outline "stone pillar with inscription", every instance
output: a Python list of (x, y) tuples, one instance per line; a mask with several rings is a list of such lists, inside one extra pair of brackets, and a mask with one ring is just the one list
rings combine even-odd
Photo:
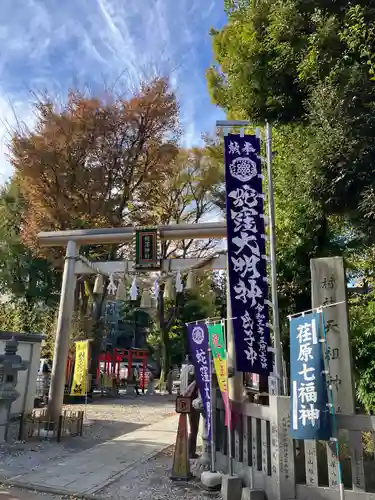
[(332, 386), (335, 409), (337, 413), (351, 414), (355, 412), (355, 400), (351, 350), (349, 336), (347, 304), (346, 282), (343, 261), (341, 257), (311, 259), (312, 297), (312, 307), (335, 305), (324, 308), (325, 326), (328, 345), (328, 351), (329, 379)]
[[(328, 349), (327, 362), (329, 373), (327, 377), (332, 388), (333, 402), (336, 413), (355, 414), (355, 397), (348, 315), (347, 290), (343, 258), (339, 257), (311, 259), (312, 297), (312, 307), (329, 306), (324, 308), (324, 318)], [(360, 432), (352, 431), (342, 433), (341, 438), (348, 440), (352, 455), (352, 466), (353, 490), (365, 492), (362, 441)], [(305, 441), (306, 476), (307, 484), (317, 486), (317, 464), (318, 460), (316, 443), (311, 441)], [(337, 458), (335, 452), (335, 446), (332, 442), (327, 447), (327, 454), (329, 481), (329, 487), (338, 487), (337, 468)]]
[(295, 498), (295, 473), (294, 460), (293, 441), (290, 435), (290, 397), (284, 396), (274, 396), (270, 395), (270, 420), (271, 442), (271, 469), (273, 488), (273, 498), (276, 500)]

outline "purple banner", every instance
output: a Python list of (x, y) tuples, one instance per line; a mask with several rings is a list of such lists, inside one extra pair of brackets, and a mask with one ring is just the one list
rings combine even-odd
[(228, 135), (224, 138), (225, 148), (225, 166), (228, 252), (228, 271), (230, 286), (234, 336), (236, 352), (236, 367), (238, 371), (268, 375), (272, 370), (272, 357), (268, 350), (270, 339), (268, 324), (268, 307), (265, 302), (268, 298), (266, 248), (264, 210), (264, 197), (262, 193), (261, 161), (259, 156), (260, 150), (260, 140), (255, 136)]
[(200, 323), (198, 324), (191, 324), (187, 325), (188, 336), (192, 359), (193, 364), (195, 368), (195, 376), (202, 399), (206, 427), (207, 439), (210, 439), (211, 435), (211, 386), (210, 382), (211, 378), (211, 367), (209, 362), (208, 349), (208, 331), (206, 323)]

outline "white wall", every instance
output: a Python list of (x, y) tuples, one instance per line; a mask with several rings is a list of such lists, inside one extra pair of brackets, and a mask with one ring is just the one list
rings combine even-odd
[[(34, 407), (34, 400), (36, 392), (36, 384), (40, 361), (41, 341), (34, 342), (21, 340), (23, 341), (19, 341), (17, 354), (21, 356), (23, 361), (29, 361), (29, 365), (27, 370), (18, 372), (18, 379), (16, 389), (20, 396), (17, 400), (12, 403), (11, 410), (11, 414), (18, 414), (24, 412), (31, 412)], [(5, 351), (6, 340), (0, 338), (0, 352), (2, 355)]]

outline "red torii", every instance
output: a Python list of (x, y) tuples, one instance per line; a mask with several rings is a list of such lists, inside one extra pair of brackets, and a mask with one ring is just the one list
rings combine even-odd
[(120, 371), (120, 363), (127, 359), (128, 369), (128, 379), (131, 379), (133, 370), (132, 367), (133, 361), (138, 360), (142, 362), (142, 375), (144, 379), (147, 366), (148, 352), (147, 350), (137, 349), (133, 348), (131, 349), (115, 349), (111, 352), (102, 353), (99, 357), (98, 363), (97, 374), (97, 378), (100, 379), (100, 364), (104, 362), (104, 367), (103, 372), (106, 374), (112, 373), (112, 369), (113, 363), (115, 366), (114, 373), (116, 373), (116, 377), (119, 381)]

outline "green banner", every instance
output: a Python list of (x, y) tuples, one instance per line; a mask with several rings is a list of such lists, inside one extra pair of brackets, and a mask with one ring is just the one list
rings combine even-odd
[(136, 230), (135, 264), (136, 268), (141, 269), (157, 269), (161, 266), (159, 265), (158, 252), (158, 234), (157, 229), (149, 229), (144, 229)]
[(225, 408), (225, 425), (230, 425), (230, 409), (228, 389), (228, 376), (227, 361), (224, 331), (223, 325), (219, 322), (218, 324), (207, 325), (209, 339), (215, 370), (217, 377), (219, 388), (221, 392)]
[(223, 325), (220, 323), (216, 324), (208, 325), (209, 341), (212, 352), (213, 359), (219, 359), (226, 360), (226, 350), (224, 334)]

